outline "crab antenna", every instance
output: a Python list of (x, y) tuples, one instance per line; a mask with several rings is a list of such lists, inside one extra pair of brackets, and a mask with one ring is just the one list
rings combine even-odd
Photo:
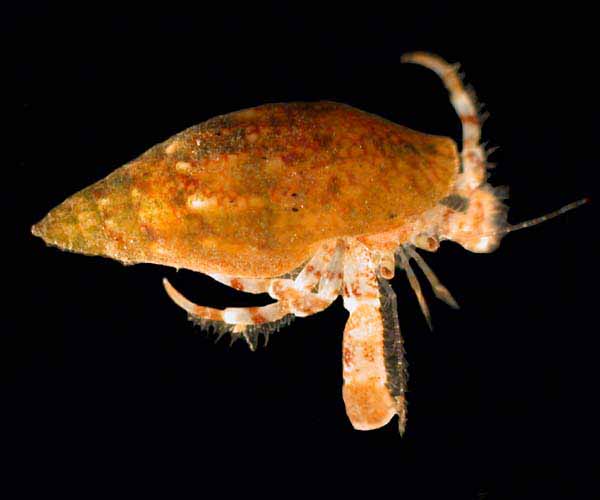
[(542, 216), (535, 218), (510, 226), (503, 230), (499, 231), (499, 234), (511, 232), (530, 227), (541, 223), (561, 215), (566, 212), (576, 208), (587, 203), (591, 200), (587, 197), (571, 203), (559, 209)]

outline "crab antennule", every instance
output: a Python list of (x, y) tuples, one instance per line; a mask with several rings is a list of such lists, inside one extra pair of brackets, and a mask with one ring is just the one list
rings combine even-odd
[(417, 297), (420, 307), (430, 330), (433, 330), (430, 312), (423, 294), (419, 281), (411, 267), (408, 259), (402, 247), (399, 247), (396, 252), (399, 257), (401, 262), (401, 266), (405, 271), (412, 289)]
[(476, 99), (473, 92), (467, 92), (457, 72), (458, 65), (450, 64), (438, 56), (422, 52), (407, 53), (401, 58), (401, 62), (421, 65), (435, 72), (442, 80), (449, 92), (451, 102), (461, 121), (462, 127), (462, 137), (463, 141), (461, 154), (463, 171), (461, 178), (462, 189), (475, 189), (486, 181), (486, 152), (479, 142), (481, 137), (481, 121), (478, 115)]
[(455, 309), (459, 309), (460, 307), (449, 291), (439, 280), (433, 271), (422, 257), (411, 246), (407, 246), (406, 250), (411, 258), (415, 260), (415, 261), (421, 269), (428, 280), (433, 290), (436, 297)]
[(450, 93), (451, 101), (463, 124), (463, 147), (469, 143), (478, 144), (480, 137), (480, 121), (477, 115), (477, 107), (473, 99), (465, 89), (457, 72), (458, 64), (450, 64), (441, 58), (431, 54), (421, 52), (407, 53), (401, 58), (401, 62), (421, 65), (433, 71), (439, 76)]

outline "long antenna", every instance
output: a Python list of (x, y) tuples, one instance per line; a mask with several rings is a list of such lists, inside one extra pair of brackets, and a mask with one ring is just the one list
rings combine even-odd
[(576, 208), (580, 206), (589, 202), (591, 198), (587, 197), (571, 203), (557, 210), (536, 218), (513, 225), (511, 225), (505, 229), (498, 232), (500, 233), (507, 233), (530, 227), (541, 223), (561, 215), (566, 212)]

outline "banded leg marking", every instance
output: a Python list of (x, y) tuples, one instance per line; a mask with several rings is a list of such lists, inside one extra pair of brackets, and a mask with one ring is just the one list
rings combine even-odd
[(273, 322), (279, 320), (289, 313), (283, 305), (277, 302), (260, 307), (253, 307), (231, 308), (219, 309), (198, 305), (192, 302), (175, 289), (166, 278), (163, 281), (164, 286), (170, 298), (191, 316), (197, 318), (214, 321), (221, 321), (231, 325), (252, 325)]
[(481, 132), (481, 123), (477, 110), (476, 99), (473, 92), (466, 91), (457, 72), (457, 65), (451, 65), (441, 58), (431, 54), (420, 52), (406, 54), (401, 58), (402, 62), (419, 64), (435, 72), (442, 80), (449, 92), (452, 104), (462, 123), (463, 147), (461, 153), (463, 172), (459, 178), (458, 185), (459, 190), (471, 191), (485, 182), (486, 178), (486, 153), (480, 144)]
[(326, 243), (307, 263), (295, 279), (295, 283), (298, 288), (308, 291), (312, 291), (320, 282), (324, 270), (326, 270), (335, 252), (337, 247), (336, 243)]
[[(311, 258), (311, 262), (315, 262), (321, 265), (327, 264), (326, 268), (314, 269), (308, 276), (301, 273), (292, 284), (287, 280), (273, 280), (269, 292), (272, 297), (284, 303), (295, 316), (302, 317), (317, 313), (329, 306), (338, 296), (342, 281), (343, 252), (344, 248), (343, 242), (341, 240), (334, 245), (325, 249), (322, 253), (328, 257), (320, 257), (318, 262)], [(311, 276), (319, 276), (318, 282), (314, 285), (312, 279), (306, 279)], [(314, 289), (318, 283), (318, 292), (313, 294), (310, 290)], [(305, 267), (314, 265), (310, 263)]]
[[(277, 330), (281, 322), (292, 316), (306, 316), (321, 311), (330, 305), (337, 295), (327, 291), (338, 290), (341, 279), (341, 256), (340, 245), (331, 244), (324, 247), (309, 262), (313, 267), (310, 271), (299, 275), (295, 281), (286, 278), (250, 279), (239, 279), (239, 283), (233, 278), (218, 274), (212, 275), (215, 280), (255, 294), (267, 292), (278, 301), (261, 307), (247, 307), (219, 309), (198, 305), (190, 301), (180, 293), (164, 278), (163, 283), (169, 297), (178, 305), (185, 310), (193, 321), (204, 327), (214, 327), (219, 333), (228, 331), (237, 336), (244, 335), (253, 351), (256, 346), (256, 338), (258, 334)], [(310, 291), (318, 285), (322, 287), (321, 282), (327, 287), (317, 293)], [(327, 270), (318, 269), (314, 266), (327, 265)], [(337, 280), (331, 279), (332, 269)], [(241, 288), (234, 284), (242, 284)], [(315, 281), (315, 276), (320, 278)]]

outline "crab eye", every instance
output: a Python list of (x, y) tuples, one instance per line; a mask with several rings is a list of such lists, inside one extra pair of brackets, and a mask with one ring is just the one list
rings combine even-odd
[(456, 194), (452, 194), (441, 200), (439, 203), (455, 211), (460, 212), (464, 212), (468, 209), (469, 205), (469, 201), (466, 197)]

